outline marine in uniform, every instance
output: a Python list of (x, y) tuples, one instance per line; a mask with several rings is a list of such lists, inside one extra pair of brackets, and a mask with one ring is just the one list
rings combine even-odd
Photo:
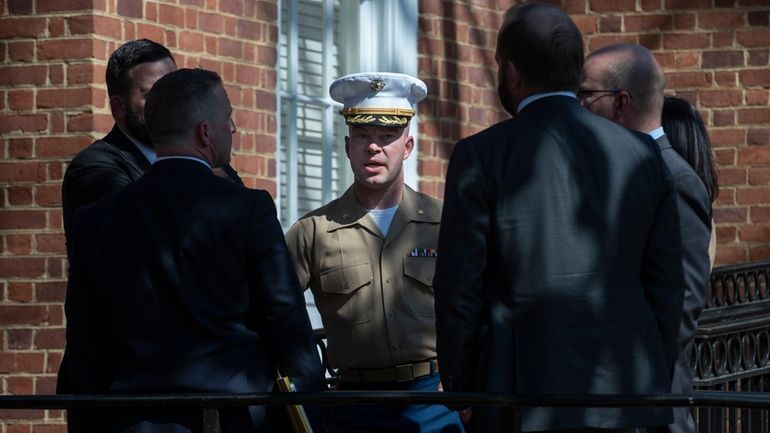
[[(286, 239), (301, 285), (312, 290), (327, 335), (329, 364), (339, 371), (339, 390), (436, 390), (440, 388), (436, 351), (433, 281), (441, 215), (441, 201), (414, 191), (403, 182), (403, 162), (412, 152), (415, 143), (407, 130), (416, 105), (427, 95), (423, 81), (407, 75), (388, 73), (360, 73), (344, 76), (334, 81), (330, 87), (331, 98), (342, 103), (349, 134), (345, 138), (345, 150), (355, 177), (354, 184), (339, 198), (301, 218), (287, 233)], [(334, 409), (338, 432), (460, 432), (464, 430), (457, 414), (442, 405), (401, 407), (341, 406)]]

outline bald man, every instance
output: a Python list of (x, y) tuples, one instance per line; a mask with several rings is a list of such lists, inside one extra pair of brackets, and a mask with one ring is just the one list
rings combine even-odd
[[(683, 249), (682, 262), (685, 280), (685, 296), (678, 340), (679, 354), (674, 368), (672, 393), (686, 393), (692, 389), (692, 375), (689, 358), (700, 312), (705, 306), (710, 274), (709, 247), (712, 211), (709, 196), (701, 180), (685, 160), (673, 149), (665, 135), (661, 123), (665, 80), (663, 72), (650, 51), (642, 46), (629, 44), (621, 44), (605, 47), (592, 53), (586, 58), (578, 96), (582, 105), (594, 113), (634, 130), (646, 133), (656, 140), (666, 165), (673, 176)], [(677, 408), (674, 423), (658, 431), (689, 433), (696, 431), (689, 408)]]

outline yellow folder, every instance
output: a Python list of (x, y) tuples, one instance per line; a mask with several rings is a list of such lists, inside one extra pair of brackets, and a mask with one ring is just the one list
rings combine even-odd
[[(300, 405), (289, 405), (287, 409), (294, 433), (313, 433), (312, 427), (311, 427), (304, 408)], [(291, 382), (289, 377), (278, 375), (277, 382), (279, 389), (283, 392), (296, 392), (295, 386)]]

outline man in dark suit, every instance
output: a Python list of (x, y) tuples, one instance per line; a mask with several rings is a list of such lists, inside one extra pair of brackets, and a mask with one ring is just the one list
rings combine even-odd
[[(444, 388), (449, 391), (481, 390), (531, 395), (667, 393), (670, 389), (683, 292), (679, 225), (672, 182), (653, 140), (585, 111), (576, 98), (583, 62), (583, 45), (579, 30), (566, 14), (546, 4), (525, 3), (508, 9), (498, 35), (496, 55), (501, 103), (514, 117), (458, 142), (449, 163), (434, 285), (436, 302), (438, 358)], [(521, 431), (632, 431), (633, 427), (664, 425), (672, 420), (670, 408), (547, 408), (522, 409)], [(478, 432), (512, 431), (512, 417), (498, 415), (499, 411), (474, 409), (471, 418)]]
[[(697, 320), (706, 302), (710, 272), (710, 262), (708, 252), (710, 238), (712, 211), (710, 199), (705, 187), (691, 166), (672, 148), (661, 126), (665, 77), (651, 52), (640, 45), (619, 44), (602, 48), (592, 53), (586, 58), (579, 96), (583, 105), (593, 112), (628, 128), (648, 134), (656, 141), (665, 162), (673, 177), (683, 244), (682, 261), (685, 279), (685, 292), (682, 317), (678, 337), (679, 350), (672, 383), (672, 393), (686, 393), (692, 390), (692, 372), (690, 366), (690, 354), (697, 326)], [(674, 412), (674, 423), (664, 429), (673, 432), (694, 433), (695, 427), (689, 408), (676, 408)]]
[[(115, 124), (107, 136), (95, 142), (75, 156), (69, 164), (64, 177), (62, 189), (62, 201), (65, 236), (69, 239), (72, 217), (76, 209), (84, 204), (93, 203), (135, 181), (147, 171), (156, 157), (152, 143), (146, 130), (143, 112), (146, 94), (158, 79), (168, 73), (177, 69), (174, 59), (166, 47), (147, 39), (131, 40), (122, 45), (110, 56), (105, 76), (110, 107)], [(229, 164), (221, 169), (220, 174), (227, 173), (236, 183), (243, 183)]]
[[(74, 393), (269, 392), (275, 384), (276, 370), (291, 378), (300, 390), (321, 390), (323, 375), (303, 297), (290, 260), (273, 202), (267, 191), (247, 189), (214, 175), (211, 168), (225, 165), (230, 160), (231, 134), (235, 131), (230, 103), (219, 76), (211, 71), (182, 69), (162, 77), (148, 94), (146, 108), (147, 127), (159, 158), (142, 177), (99, 203), (81, 208), (73, 219), (70, 275), (66, 303), (69, 370)], [(196, 432), (202, 430), (199, 410), (151, 410), (121, 411), (108, 416), (113, 432)], [(222, 432), (282, 431), (263, 407), (224, 410), (221, 416)]]

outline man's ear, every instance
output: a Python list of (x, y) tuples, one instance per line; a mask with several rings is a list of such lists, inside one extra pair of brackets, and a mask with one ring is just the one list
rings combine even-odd
[(109, 97), (109, 101), (111, 112), (114, 118), (122, 123), (126, 116), (127, 109), (128, 109), (122, 97), (117, 95), (113, 95)]
[(617, 119), (623, 119), (627, 117), (630, 113), (631, 105), (632, 100), (630, 95), (626, 90), (621, 90), (616, 96), (614, 100), (613, 107), (614, 114)]
[(209, 128), (209, 122), (205, 121), (198, 124), (195, 131), (201, 144), (205, 147), (211, 147), (211, 140)]
[(403, 159), (405, 160), (409, 157), (411, 153), (414, 148), (414, 139), (411, 135), (409, 136), (408, 136), (405, 142), (404, 155)]
[(521, 85), (521, 75), (516, 67), (511, 60), (505, 60), (506, 67), (504, 68), (504, 72), (506, 76), (506, 82), (508, 86), (508, 90), (510, 94), (514, 94), (515, 90)]

